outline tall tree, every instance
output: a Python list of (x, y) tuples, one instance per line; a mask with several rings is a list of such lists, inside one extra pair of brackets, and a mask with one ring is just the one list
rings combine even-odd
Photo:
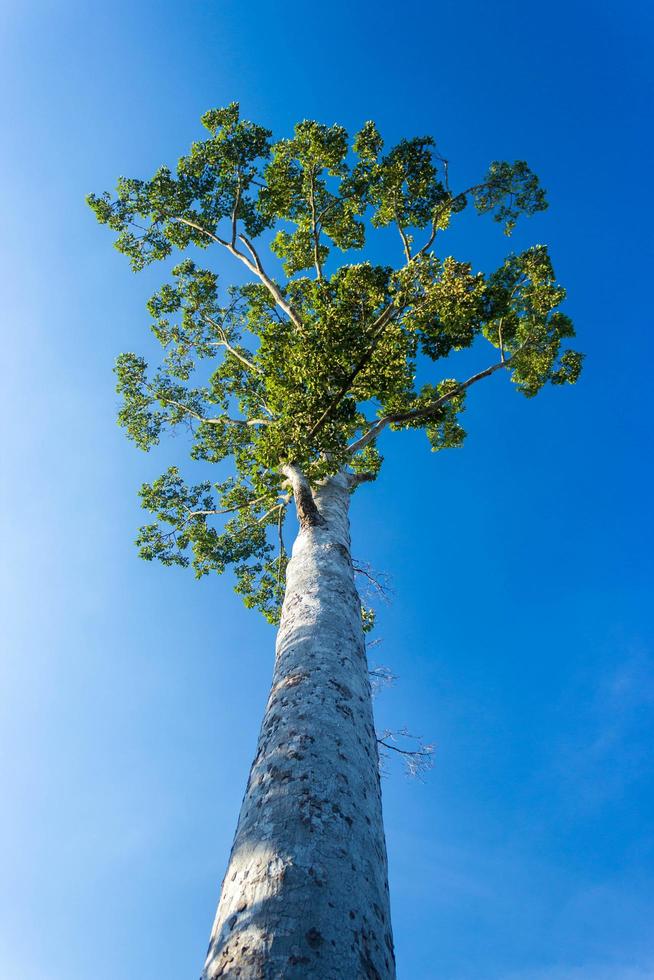
[[(153, 372), (142, 357), (129, 352), (118, 357), (119, 422), (139, 447), (148, 451), (166, 430), (187, 426), (192, 459), (221, 466), (219, 479), (188, 485), (175, 465), (140, 492), (144, 508), (155, 517), (137, 535), (142, 558), (194, 568), (197, 576), (234, 569), (237, 593), (279, 627), (273, 680), (211, 937), (203, 978), (389, 978), (395, 977), (378, 764), (364, 636), (368, 618), (354, 584), (348, 516), (349, 497), (362, 483), (376, 479), (382, 462), (377, 443), (386, 432), (422, 428), (433, 451), (461, 446), (465, 433), (459, 422), (470, 387), (498, 372), (507, 373), (519, 392), (531, 398), (546, 384), (575, 383), (582, 355), (561, 347), (574, 333), (570, 319), (558, 309), (564, 297), (544, 245), (511, 256), (491, 275), (435, 250), (454, 217), (469, 205), (511, 230), (518, 218), (546, 208), (545, 194), (526, 162), (494, 162), (472, 187), (451, 189), (447, 163), (429, 136), (403, 140), (387, 151), (374, 123), (367, 122), (351, 143), (343, 127), (302, 120), (291, 137), (273, 142), (269, 130), (241, 118), (237, 103), (205, 113), (202, 122), (210, 134), (180, 159), (175, 173), (162, 166), (149, 181), (120, 178), (115, 193), (88, 197), (98, 220), (117, 233), (116, 245), (136, 271), (177, 251), (190, 252), (148, 304), (153, 330), (166, 355)], [(401, 259), (394, 267), (356, 260), (369, 229), (395, 227)], [(228, 252), (246, 273), (246, 284), (220, 289), (216, 273), (197, 264), (200, 249)], [(443, 377), (437, 363), (473, 344), (482, 359), (478, 371), (466, 379)], [(300, 526), (289, 561), (283, 538), (284, 516), (292, 503)], [(352, 261), (336, 263), (335, 248)]]

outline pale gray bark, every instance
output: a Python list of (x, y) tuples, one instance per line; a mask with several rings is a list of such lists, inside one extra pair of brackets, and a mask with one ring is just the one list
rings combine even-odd
[[(354, 584), (348, 524), (350, 478), (341, 473), (313, 492), (318, 517), (303, 521), (288, 568), (286, 592), (278, 636), (273, 680), (212, 933), (202, 980), (279, 980), (392, 980), (395, 976), (377, 750), (359, 598)], [(298, 482), (299, 473), (288, 471), (303, 513), (307, 512), (306, 485)]]

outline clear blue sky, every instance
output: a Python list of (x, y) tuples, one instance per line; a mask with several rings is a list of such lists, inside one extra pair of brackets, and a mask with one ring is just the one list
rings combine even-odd
[[(191, 575), (141, 563), (131, 543), (140, 518), (135, 489), (184, 452), (173, 440), (149, 456), (139, 453), (116, 427), (112, 364), (119, 351), (149, 349), (144, 303), (164, 270), (134, 276), (83, 203), (85, 193), (110, 187), (118, 174), (145, 176), (200, 134), (197, 119), (207, 108), (239, 99), (246, 114), (285, 136), (298, 117), (341, 122), (352, 130), (374, 117), (388, 137), (433, 133), (462, 184), (493, 159), (527, 158), (548, 189), (552, 208), (519, 228), (514, 247), (549, 242), (588, 361), (581, 384), (525, 402), (498, 376), (472, 392), (466, 449), (432, 456), (423, 437), (387, 438), (384, 478), (361, 491), (354, 506), (354, 554), (393, 575), (394, 603), (381, 611), (376, 657), (401, 679), (376, 702), (380, 725), (408, 726), (438, 745), (435, 768), (423, 784), (395, 774), (384, 782), (384, 797), (400, 980), (651, 980), (654, 976), (654, 843), (651, 404), (653, 351), (651, 216), (651, 7), (644, 2), (354, 2), (323, 5), (218, 0), (6, 3), (0, 13), (2, 284), (2, 630), (0, 742), (0, 976), (5, 980), (176, 980), (198, 976), (271, 674), (274, 633), (216, 577), (196, 584)], [(451, 240), (457, 255), (489, 269), (508, 246), (492, 222), (479, 221)]]

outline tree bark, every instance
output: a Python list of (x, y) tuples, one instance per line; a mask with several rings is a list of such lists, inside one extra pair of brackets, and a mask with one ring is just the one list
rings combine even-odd
[[(203, 980), (309, 980), (395, 980), (377, 748), (359, 597), (355, 588), (350, 549), (348, 512), (350, 480), (340, 473), (312, 492), (319, 519), (302, 521), (287, 571), (286, 591), (277, 641), (274, 676), (225, 878), (203, 973)], [(301, 485), (300, 514), (307, 512), (306, 485)]]

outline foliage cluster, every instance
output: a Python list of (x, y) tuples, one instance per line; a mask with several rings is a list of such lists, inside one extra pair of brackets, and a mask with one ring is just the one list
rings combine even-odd
[[(156, 519), (141, 529), (138, 542), (143, 558), (193, 567), (198, 575), (233, 567), (246, 605), (259, 607), (271, 621), (276, 618), (286, 557), (281, 528), (290, 495), (280, 468), (292, 462), (313, 482), (343, 467), (371, 478), (382, 463), (375, 443), (383, 429), (424, 428), (433, 450), (461, 446), (465, 433), (459, 422), (469, 385), (504, 367), (520, 392), (531, 398), (546, 384), (574, 383), (581, 369), (581, 355), (561, 347), (574, 333), (570, 319), (558, 309), (566, 293), (556, 282), (547, 249), (540, 245), (510, 257), (490, 276), (474, 271), (469, 262), (436, 255), (435, 244), (457, 214), (470, 206), (512, 230), (518, 218), (546, 208), (544, 191), (525, 162), (494, 162), (476, 185), (452, 192), (448, 165), (429, 136), (403, 140), (387, 151), (374, 123), (367, 122), (351, 143), (343, 127), (302, 120), (291, 138), (274, 141), (269, 130), (241, 118), (237, 103), (205, 113), (202, 121), (209, 134), (180, 159), (175, 173), (163, 166), (148, 180), (120, 178), (115, 193), (88, 196), (98, 220), (117, 234), (116, 245), (136, 271), (177, 251), (192, 251), (172, 268), (172, 277), (147, 303), (153, 330), (164, 351), (162, 364), (153, 371), (139, 355), (125, 352), (116, 363), (121, 425), (142, 450), (157, 444), (163, 432), (183, 425), (191, 429), (191, 457), (211, 463), (232, 460), (231, 474), (225, 481), (188, 486), (175, 466), (141, 490), (143, 505)], [(498, 351), (491, 366), (465, 382), (443, 377), (416, 387), (417, 360), (436, 363), (480, 338)], [(334, 250), (356, 258), (372, 228), (396, 227), (404, 259), (395, 267), (360, 261), (334, 262)], [(248, 269), (250, 282), (220, 290), (216, 273), (198, 264), (198, 250), (223, 249)], [(284, 273), (275, 277), (261, 256), (263, 241)]]

